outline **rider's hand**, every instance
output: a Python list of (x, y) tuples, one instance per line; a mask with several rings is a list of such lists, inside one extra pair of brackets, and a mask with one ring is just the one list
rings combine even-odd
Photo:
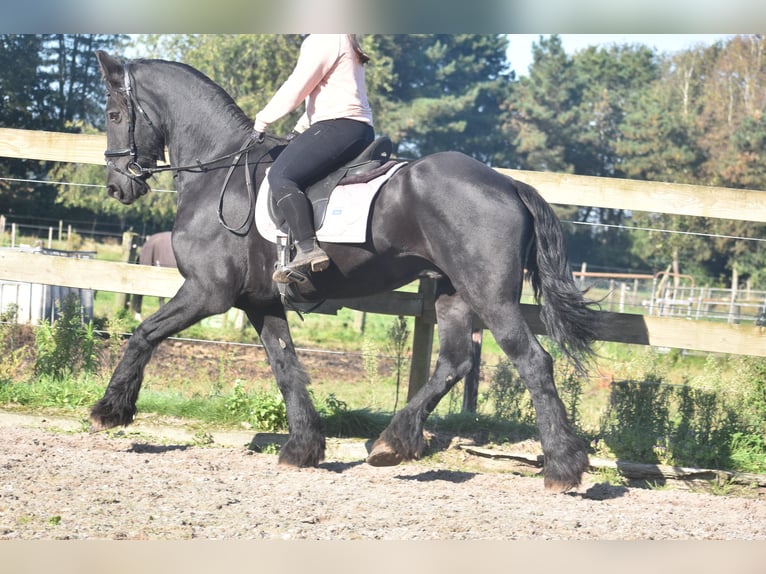
[(295, 130), (292, 130), (285, 138), (288, 144), (292, 141), (301, 133)]
[(263, 142), (265, 138), (265, 133), (259, 131), (253, 130), (251, 137), (252, 140), (257, 143), (263, 143)]

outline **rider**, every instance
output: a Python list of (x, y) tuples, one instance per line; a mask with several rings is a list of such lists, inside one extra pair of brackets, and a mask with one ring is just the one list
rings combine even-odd
[(254, 125), (255, 137), (260, 140), (269, 125), (294, 110), (305, 100), (306, 110), (293, 130), (296, 135), (272, 165), (268, 175), (268, 180), (278, 207), (284, 216), (297, 246), (297, 256), (284, 267), (278, 268), (273, 275), (274, 282), (288, 283), (293, 271), (320, 271), (329, 267), (329, 257), (317, 243), (311, 205), (303, 191), (309, 184), (360, 154), (374, 139), (372, 116), (366, 93), (364, 65), (370, 59), (362, 50), (355, 34), (311, 34), (304, 39), (296, 66), (289, 77), (273, 96), (269, 103), (256, 115)]

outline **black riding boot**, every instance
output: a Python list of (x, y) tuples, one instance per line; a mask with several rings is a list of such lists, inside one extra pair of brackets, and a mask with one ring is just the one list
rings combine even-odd
[(301, 192), (292, 192), (278, 201), (277, 206), (281, 210), (294, 237), (297, 248), (296, 257), (284, 267), (280, 267), (273, 273), (273, 281), (287, 284), (296, 278), (296, 274), (302, 275), (309, 270), (316, 272), (326, 269), (329, 265), (329, 257), (317, 243), (313, 226), (313, 217), (308, 199)]

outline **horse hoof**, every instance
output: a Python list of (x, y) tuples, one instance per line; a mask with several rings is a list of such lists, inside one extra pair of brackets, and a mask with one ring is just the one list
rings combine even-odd
[(300, 470), (304, 468), (299, 465), (294, 463), (281, 460), (280, 459), (276, 465), (282, 469), (289, 470)]
[(580, 481), (566, 481), (550, 479), (546, 477), (544, 480), (544, 486), (546, 491), (551, 493), (558, 494), (564, 493), (577, 488), (581, 485)]
[(103, 420), (98, 417), (92, 417), (90, 420), (90, 426), (89, 431), (91, 434), (100, 432), (105, 431), (115, 426), (113, 425), (106, 424)]
[(383, 442), (376, 442), (367, 458), (367, 463), (373, 466), (379, 467), (390, 466), (396, 466), (402, 462), (403, 458), (387, 444)]

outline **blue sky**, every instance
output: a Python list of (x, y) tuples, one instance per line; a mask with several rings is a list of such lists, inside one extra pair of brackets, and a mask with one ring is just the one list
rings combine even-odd
[[(560, 34), (563, 48), (570, 55), (591, 45), (606, 46), (614, 44), (643, 44), (655, 49), (661, 53), (671, 53), (700, 45), (709, 45), (732, 36), (731, 34)], [(517, 76), (527, 75), (529, 66), (532, 62), (532, 45), (539, 40), (540, 34), (510, 34), (509, 39), (509, 49), (507, 53), (511, 66), (516, 72)]]

